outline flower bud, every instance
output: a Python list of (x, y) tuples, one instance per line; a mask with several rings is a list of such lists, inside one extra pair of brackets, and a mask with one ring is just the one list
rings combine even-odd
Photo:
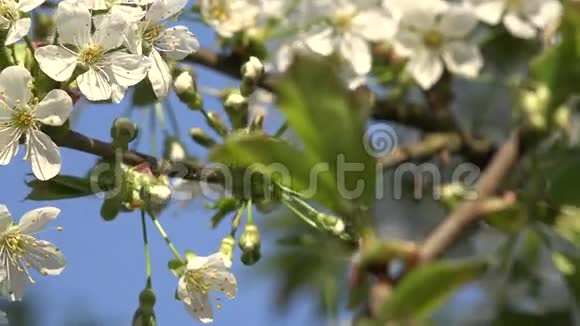
[(140, 306), (146, 306), (153, 307), (156, 301), (156, 297), (154, 292), (151, 288), (147, 288), (143, 290), (142, 290), (139, 296), (139, 302)]
[(189, 91), (194, 91), (194, 81), (192, 76), (190, 72), (188, 71), (184, 71), (175, 79), (174, 84), (175, 92), (179, 95), (181, 95)]
[(189, 133), (192, 139), (198, 144), (204, 147), (208, 148), (214, 146), (217, 142), (209, 136), (200, 128), (193, 128), (191, 129), (190, 129)]
[(231, 236), (227, 236), (222, 239), (219, 250), (222, 253), (231, 260), (233, 256), (233, 252), (235, 244), (235, 239)]
[(229, 119), (231, 124), (234, 128), (239, 129), (246, 128), (248, 121), (248, 103), (246, 98), (240, 94), (236, 92), (231, 92), (226, 98), (224, 102), (224, 107)]
[(264, 66), (262, 62), (255, 56), (251, 56), (247, 62), (242, 66), (241, 71), (243, 79), (248, 79), (255, 82), (261, 78), (264, 73)]
[(167, 202), (171, 196), (171, 192), (170, 188), (166, 185), (154, 185), (150, 187), (149, 186), (148, 192), (150, 196), (150, 199), (155, 203), (161, 204)]
[(571, 129), (571, 124), (570, 109), (571, 108), (566, 105), (561, 105), (563, 106), (558, 107), (555, 112), (553, 118), (554, 122), (556, 126), (563, 130), (568, 131)]
[(164, 158), (174, 161), (181, 161), (186, 160), (187, 154), (183, 145), (176, 138), (172, 137), (168, 137), (165, 141), (164, 152)]
[(261, 254), (259, 250), (255, 250), (253, 251), (249, 251), (243, 252), (241, 258), (241, 262), (245, 265), (250, 266), (255, 264), (260, 260), (261, 256)]
[(138, 127), (130, 120), (127, 118), (121, 117), (116, 119), (115, 119), (111, 128), (111, 137), (113, 138), (114, 142), (121, 146), (125, 146), (136, 138), (138, 133)]
[(322, 225), (323, 229), (324, 229), (331, 232), (336, 235), (339, 235), (343, 233), (345, 228), (344, 222), (339, 218), (335, 216), (327, 214), (321, 213), (319, 213), (316, 218), (319, 224)]
[(254, 131), (257, 130), (262, 130), (265, 116), (265, 112), (259, 112), (255, 114), (254, 117), (251, 122), (250, 126), (250, 130)]
[(250, 251), (259, 250), (261, 243), (260, 235), (259, 230), (257, 226), (253, 224), (250, 224), (245, 226), (244, 230), (239, 239), (239, 246), (241, 250), (245, 252)]
[(228, 133), (227, 127), (221, 119), (219, 115), (213, 112), (208, 112), (206, 121), (211, 128), (218, 134), (223, 137), (225, 137)]
[(156, 326), (156, 320), (154, 312), (154, 306), (156, 299), (154, 291), (150, 288), (146, 288), (140, 293), (139, 298), (139, 306), (135, 313), (133, 317), (132, 326)]

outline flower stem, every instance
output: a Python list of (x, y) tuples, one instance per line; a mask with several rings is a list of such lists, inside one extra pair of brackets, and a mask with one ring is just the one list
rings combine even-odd
[(245, 209), (245, 205), (242, 205), (238, 210), (232, 221), (232, 226), (230, 234), (233, 237), (235, 237), (235, 235), (240, 224), (241, 218)]
[(180, 260), (181, 261), (185, 261), (179, 252), (171, 241), (168, 237), (168, 236), (164, 229), (156, 217), (150, 212), (149, 213), (149, 214), (154, 224), (161, 235), (164, 239), (169, 248), (172, 252), (176, 259)]
[(249, 225), (253, 224), (252, 207), (252, 201), (250, 198), (247, 203), (247, 224)]
[(146, 288), (152, 288), (151, 271), (151, 259), (148, 241), (147, 229), (146, 225), (145, 216), (145, 211), (143, 208), (141, 211), (141, 218), (142, 230), (144, 245), (144, 249), (146, 261)]

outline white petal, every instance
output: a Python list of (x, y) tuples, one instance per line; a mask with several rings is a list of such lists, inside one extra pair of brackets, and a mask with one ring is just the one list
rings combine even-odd
[(122, 14), (118, 13), (116, 14), (112, 14), (104, 15), (100, 22), (96, 26), (95, 32), (93, 36), (94, 42), (101, 45), (105, 49), (107, 50), (119, 47), (123, 42), (126, 30), (128, 26)]
[(6, 206), (2, 204), (1, 206), (0, 204), (0, 232), (4, 232), (12, 225), (13, 221), (11, 214)]
[(539, 10), (532, 13), (527, 13), (530, 19), (536, 26), (540, 28), (544, 28), (553, 21), (558, 19), (562, 14), (563, 8), (561, 3), (557, 0), (545, 0), (538, 4)]
[(41, 240), (37, 240), (34, 244), (25, 248), (25, 258), (31, 265), (41, 273), (46, 273), (46, 275), (58, 275), (66, 268), (66, 262), (63, 253), (56, 246), (49, 242)]
[(77, 80), (79, 88), (83, 95), (88, 99), (92, 101), (97, 101), (108, 100), (111, 96), (111, 87), (110, 83), (109, 78), (104, 72), (100, 70), (98, 71), (91, 68), (86, 72), (78, 77)]
[(59, 149), (49, 136), (37, 130), (32, 130), (29, 134), (30, 138), (27, 145), (32, 166), (33, 173), (37, 179), (45, 181), (55, 177), (60, 172), (61, 166), (61, 157)]
[(113, 103), (121, 103), (127, 91), (127, 87), (121, 86), (116, 83), (111, 84), (112, 88), (111, 99)]
[(226, 270), (230, 268), (232, 264), (230, 259), (227, 256), (220, 252), (211, 255), (207, 257), (207, 261), (204, 265), (204, 267), (220, 269), (221, 270)]
[(75, 69), (77, 62), (77, 56), (71, 53), (60, 46), (52, 45), (48, 45), (35, 50), (35, 57), (42, 71), (51, 78), (57, 81), (66, 81), (71, 77)]
[(367, 40), (376, 42), (388, 39), (394, 35), (396, 28), (396, 24), (392, 17), (390, 17), (384, 12), (375, 9), (364, 11), (357, 15), (353, 18), (351, 31), (362, 36)]
[(135, 85), (145, 77), (151, 65), (150, 59), (141, 55), (127, 53), (119, 51), (116, 51), (107, 55), (105, 59), (112, 63), (110, 68), (114, 76), (115, 81), (120, 85), (126, 87)]
[(152, 62), (152, 65), (148, 73), (148, 77), (150, 81), (157, 98), (164, 98), (168, 95), (172, 82), (172, 78), (170, 70), (168, 66), (164, 60), (158, 52), (154, 49), (152, 49), (150, 54), (150, 58)]
[(0, 124), (0, 165), (6, 165), (10, 163), (12, 158), (17, 154), (19, 147), (19, 141), (22, 134), (18, 128), (12, 127), (7, 127)]
[(34, 234), (39, 232), (43, 230), (47, 224), (55, 220), (59, 213), (60, 213), (60, 209), (53, 207), (44, 207), (32, 210), (24, 214), (19, 221), (18, 226), (21, 232), (27, 234)]
[(396, 35), (393, 41), (393, 46), (398, 56), (404, 57), (408, 57), (419, 51), (424, 47), (423, 40), (420, 34), (412, 31), (406, 30), (400, 30)]
[(47, 0), (20, 0), (18, 3), (18, 7), (21, 12), (28, 12), (34, 9), (46, 1)]
[(476, 46), (461, 42), (453, 42), (446, 45), (442, 55), (445, 62), (449, 70), (454, 73), (470, 78), (476, 77), (483, 66), (483, 59), (479, 50)]
[(324, 26), (314, 29), (313, 31), (306, 35), (305, 42), (309, 49), (314, 52), (324, 56), (328, 56), (334, 52), (334, 39), (332, 33), (332, 28)]
[(125, 45), (130, 53), (142, 55), (142, 44), (143, 43), (142, 38), (140, 34), (141, 32), (139, 24), (134, 24), (128, 28), (127, 27), (127, 31), (125, 39)]
[(340, 43), (340, 52), (343, 58), (348, 61), (351, 65), (355, 73), (359, 75), (364, 75), (368, 73), (371, 69), (372, 59), (369, 44), (363, 39), (348, 33), (343, 36), (343, 37)]
[(61, 1), (58, 6), (55, 20), (60, 43), (67, 44), (73, 44), (77, 46), (81, 46), (89, 43), (91, 39), (90, 35), (91, 29), (91, 14), (87, 6), (81, 3), (69, 1)]
[(216, 271), (211, 271), (206, 275), (204, 275), (204, 279), (212, 291), (218, 291), (224, 293), (227, 297), (231, 299), (235, 297), (237, 293), (237, 281), (235, 277), (232, 273), (227, 270), (214, 270)]
[(55, 89), (50, 91), (38, 105), (35, 114), (35, 119), (46, 125), (57, 126), (61, 126), (68, 118), (73, 108), (72, 98), (64, 91), (59, 89)]
[(422, 9), (415, 9), (404, 12), (400, 22), (400, 28), (403, 30), (408, 30), (421, 32), (428, 31), (433, 28), (437, 20), (438, 13), (430, 10)]
[(514, 36), (526, 39), (534, 38), (537, 34), (535, 27), (531, 23), (524, 20), (517, 15), (512, 13), (508, 13), (503, 19), (503, 22), (505, 26)]
[(203, 266), (206, 265), (209, 259), (208, 257), (196, 256), (189, 260), (188, 260), (186, 268), (188, 270), (194, 270), (199, 269)]
[(145, 12), (141, 7), (137, 7), (120, 5), (117, 5), (112, 7), (111, 12), (113, 14), (122, 14), (126, 21), (133, 23), (135, 23), (139, 21), (145, 16)]
[(209, 296), (205, 295), (200, 292), (194, 292), (189, 294), (189, 296), (183, 300), (185, 308), (190, 314), (194, 318), (205, 324), (213, 322), (213, 310), (209, 300)]
[(169, 28), (162, 33), (155, 43), (155, 47), (159, 50), (164, 52), (167, 57), (174, 60), (183, 60), (186, 56), (199, 50), (200, 46), (199, 42), (194, 35), (186, 26), (175, 26), (170, 28)]
[(424, 89), (429, 89), (439, 80), (443, 72), (443, 64), (440, 59), (436, 54), (424, 51), (411, 58), (407, 64), (406, 68), (411, 74), (419, 85)]
[(452, 38), (463, 38), (473, 30), (476, 26), (478, 22), (476, 16), (474, 16), (472, 12), (466, 8), (462, 8), (452, 7), (441, 17), (439, 24), (439, 28), (443, 35)]
[(22, 103), (27, 103), (33, 95), (30, 89), (30, 84), (32, 77), (29, 71), (22, 66), (9, 66), (0, 72), (0, 93), (3, 93), (3, 101), (10, 107), (14, 107), (14, 106), (18, 100)]
[(474, 13), (484, 22), (489, 24), (494, 25), (498, 24), (504, 11), (506, 4), (506, 0), (471, 0), (473, 7)]
[(151, 6), (146, 14), (146, 21), (150, 22), (155, 23), (170, 17), (176, 14), (184, 8), (187, 3), (187, 0), (156, 0)]
[(2, 283), (3, 291), (10, 296), (11, 301), (20, 301), (24, 297), (24, 293), (30, 282), (28, 275), (24, 269), (24, 266), (17, 266), (12, 263), (8, 263), (6, 266), (8, 274), (6, 279)]
[(13, 24), (11, 26), (6, 37), (5, 45), (10, 45), (15, 43), (23, 37), (28, 34), (31, 24), (31, 18), (23, 18), (18, 20)]

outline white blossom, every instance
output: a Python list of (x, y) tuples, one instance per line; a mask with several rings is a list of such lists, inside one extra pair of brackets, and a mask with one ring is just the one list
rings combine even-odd
[(136, 0), (78, 0), (82, 3), (86, 5), (89, 9), (94, 10), (105, 10), (111, 13), (117, 13), (122, 15), (126, 17), (129, 22), (136, 22), (140, 20), (145, 16), (145, 12), (140, 5), (141, 5), (140, 1)]
[(473, 6), (474, 13), (483, 21), (492, 25), (496, 25), (501, 21), (508, 31), (515, 36), (520, 38), (529, 39), (536, 37), (538, 34), (538, 29), (543, 29), (549, 26), (550, 23), (561, 15), (562, 11), (562, 6), (559, 0), (467, 0), (468, 5)]
[(251, 80), (255, 80), (260, 79), (264, 72), (264, 66), (260, 60), (260, 59), (254, 56), (251, 56), (247, 62), (242, 66), (242, 74), (243, 78), (247, 78)]
[(51, 179), (59, 173), (61, 166), (61, 156), (58, 148), (50, 138), (40, 130), (40, 125), (60, 126), (67, 120), (73, 107), (71, 98), (65, 91), (56, 89), (51, 91), (40, 101), (32, 97), (31, 86), (32, 78), (29, 72), (22, 66), (11, 66), (4, 69), (0, 74), (0, 165), (7, 165), (17, 153), (20, 140), (24, 135), (24, 144), (26, 148), (24, 159), (30, 159), (34, 175), (41, 180)]
[(195, 257), (187, 262), (186, 270), (183, 276), (179, 280), (177, 294), (178, 298), (183, 302), (188, 312), (196, 319), (204, 323), (208, 323), (213, 321), (213, 310), (210, 302), (209, 291), (218, 291), (224, 293), (229, 299), (234, 298), (237, 292), (237, 282), (235, 276), (230, 272), (231, 262), (222, 252), (205, 257)]
[(144, 45), (150, 51), (148, 55), (152, 63), (151, 68), (148, 73), (148, 77), (155, 93), (158, 98), (165, 98), (168, 94), (173, 80), (171, 74), (170, 70), (160, 53), (173, 60), (181, 60), (188, 55), (197, 51), (200, 46), (199, 42), (186, 26), (180, 25), (166, 28), (166, 21), (180, 12), (187, 3), (187, 0), (156, 0), (150, 6), (145, 15), (144, 21), (134, 25), (129, 31), (127, 41), (127, 45), (132, 53), (142, 54)]
[(393, 43), (396, 53), (400, 56), (409, 58), (406, 68), (420, 86), (424, 89), (429, 89), (441, 78), (445, 65), (450, 72), (469, 78), (473, 78), (477, 76), (483, 65), (482, 55), (475, 45), (468, 43), (465, 39), (468, 35), (477, 25), (477, 19), (467, 8), (456, 6), (445, 6), (439, 1), (424, 1), (422, 5), (405, 10), (402, 15), (398, 31), (394, 38)]
[(9, 295), (13, 301), (22, 299), (26, 288), (30, 283), (35, 283), (28, 270), (30, 266), (43, 275), (58, 275), (65, 269), (65, 258), (61, 251), (56, 246), (49, 242), (36, 239), (35, 235), (43, 230), (48, 223), (54, 221), (61, 210), (53, 207), (46, 207), (35, 209), (24, 214), (16, 225), (5, 205), (0, 205), (0, 275), (2, 279), (0, 286), (5, 294)]
[(324, 56), (338, 53), (342, 59), (349, 63), (353, 71), (359, 75), (365, 75), (371, 70), (372, 56), (369, 42), (378, 42), (387, 40), (395, 33), (396, 23), (390, 12), (378, 6), (362, 7), (355, 6), (354, 2), (344, 1), (334, 1), (323, 10), (329, 12), (329, 23), (320, 24), (309, 31), (305, 41), (306, 45), (314, 52)]
[(35, 57), (42, 71), (56, 81), (67, 81), (72, 75), (79, 63), (87, 70), (76, 78), (80, 91), (91, 101), (109, 100), (112, 96), (115, 102), (119, 102), (123, 94), (115, 96), (115, 91), (126, 87), (133, 86), (143, 79), (149, 70), (150, 64), (149, 59), (141, 55), (128, 53), (119, 49), (124, 39), (127, 23), (123, 15), (117, 14), (101, 15), (99, 21), (95, 21), (95, 32), (91, 33), (92, 20), (90, 11), (84, 4), (65, 1), (59, 4), (56, 15), (56, 23), (59, 45), (49, 45), (39, 48), (35, 52)]
[(255, 26), (261, 9), (257, 1), (247, 0), (201, 0), (200, 4), (202, 16), (207, 23), (216, 30), (219, 35), (227, 38), (231, 37), (236, 33), (249, 28)]
[(34, 9), (46, 1), (44, 0), (22, 0), (18, 1), (10, 0), (0, 0), (0, 30), (7, 30), (6, 40), (4, 44), (7, 45), (13, 44), (28, 34), (31, 24), (31, 19), (28, 17), (23, 17), (22, 13), (27, 13)]

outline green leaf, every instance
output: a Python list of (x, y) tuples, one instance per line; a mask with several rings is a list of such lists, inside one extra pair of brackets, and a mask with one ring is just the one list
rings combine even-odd
[(379, 319), (384, 321), (406, 319), (404, 318), (423, 319), (428, 317), (458, 289), (479, 277), (486, 269), (488, 263), (481, 261), (466, 261), (462, 262), (442, 261), (430, 264), (420, 268), (408, 274), (395, 289), (390, 298), (382, 308)]
[(576, 256), (568, 255), (561, 252), (552, 252), (552, 259), (556, 268), (562, 273), (570, 291), (570, 292), (575, 299), (577, 303), (580, 303), (580, 257)]
[(63, 175), (59, 175), (47, 181), (33, 180), (26, 183), (31, 189), (31, 191), (25, 198), (25, 200), (43, 201), (76, 198), (92, 195), (93, 193), (89, 178), (82, 178), (74, 176)]
[(578, 91), (580, 83), (580, 55), (580, 6), (571, 1), (564, 1), (563, 16), (561, 26), (561, 39), (558, 45), (548, 49), (532, 63), (532, 75), (538, 80), (546, 83), (552, 94), (550, 108), (554, 109), (566, 101), (571, 94)]
[(580, 184), (580, 161), (576, 159), (568, 159), (568, 160), (560, 162), (556, 171), (553, 171), (548, 180), (548, 190), (550, 198), (555, 204), (564, 205), (580, 206), (580, 192), (578, 192), (578, 184)]
[(234, 211), (239, 207), (239, 202), (237, 199), (230, 197), (224, 197), (217, 201), (215, 204), (208, 206), (208, 208), (217, 209), (217, 212), (212, 216), (211, 221), (211, 227), (216, 228), (221, 222), (225, 217)]

